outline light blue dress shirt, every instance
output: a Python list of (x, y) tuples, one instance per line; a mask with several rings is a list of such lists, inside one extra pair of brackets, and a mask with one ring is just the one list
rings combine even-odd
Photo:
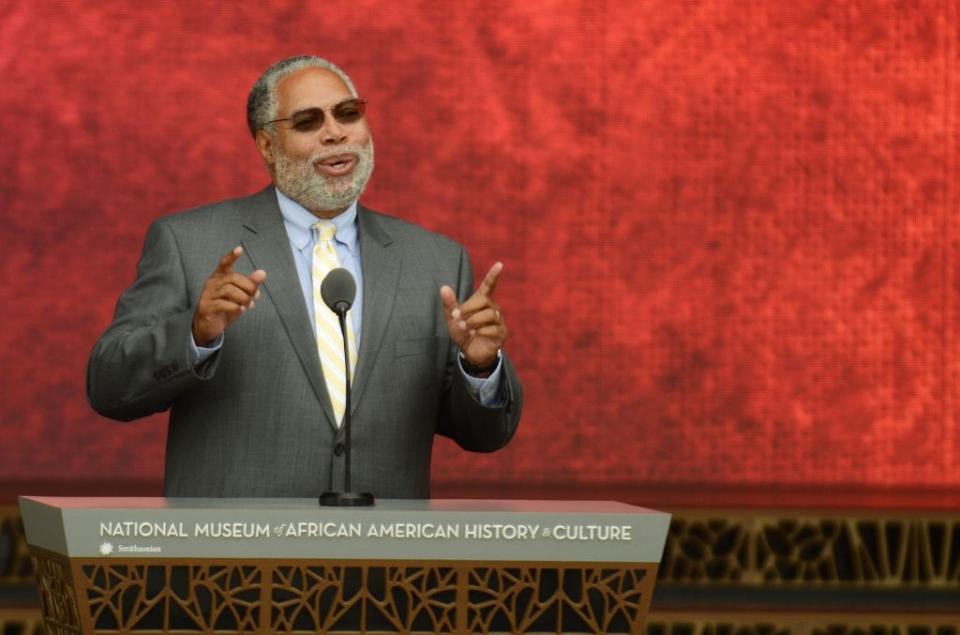
[[(313, 250), (319, 234), (312, 228), (319, 220), (316, 216), (278, 190), (275, 190), (289, 240), (298, 277), (312, 325), (316, 328), (312, 280), (312, 266)], [(355, 299), (349, 312), (356, 336), (357, 352), (360, 348), (363, 298), (363, 282), (358, 235), (357, 216), (357, 203), (355, 200), (345, 211), (330, 220), (337, 229), (333, 242), (341, 267), (346, 268), (355, 278), (357, 290)]]

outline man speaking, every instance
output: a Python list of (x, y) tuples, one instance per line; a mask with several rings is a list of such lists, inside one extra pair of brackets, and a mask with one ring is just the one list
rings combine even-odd
[[(87, 376), (88, 398), (99, 414), (125, 421), (170, 409), (165, 466), (166, 496), (243, 497), (314, 497), (326, 490), (343, 490), (345, 364), (352, 368), (352, 489), (390, 498), (428, 498), (433, 434), (448, 436), (466, 450), (488, 452), (504, 446), (516, 431), (522, 408), (522, 388), (503, 347), (508, 332), (494, 293), (503, 265), (495, 263), (474, 290), (470, 262), (462, 247), (446, 238), (364, 207), (357, 202), (374, 168), (374, 148), (362, 101), (347, 74), (326, 60), (308, 56), (285, 59), (269, 68), (253, 86), (248, 99), (248, 123), (273, 184), (253, 196), (208, 205), (157, 220), (149, 227), (134, 283), (120, 296), (113, 321), (91, 352)], [(345, 362), (338, 322), (319, 294), (324, 276), (335, 267), (347, 268), (357, 281), (357, 296), (347, 317), (349, 361)]]

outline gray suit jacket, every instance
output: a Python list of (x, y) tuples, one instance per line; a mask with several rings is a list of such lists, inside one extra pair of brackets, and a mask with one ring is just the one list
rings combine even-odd
[[(255, 195), (203, 207), (157, 220), (149, 227), (135, 282), (121, 295), (112, 324), (95, 345), (88, 364), (87, 383), (89, 401), (99, 413), (115, 419), (130, 420), (170, 408), (166, 458), (165, 493), (169, 496), (250, 497), (313, 497), (326, 490), (343, 489), (343, 432), (335, 425), (312, 330), (274, 190), (271, 186)], [(413, 498), (429, 496), (431, 452), (435, 432), (450, 438), (467, 450), (486, 452), (503, 447), (515, 433), (522, 407), (522, 389), (507, 355), (503, 356), (503, 382), (507, 403), (501, 408), (485, 408), (470, 395), (455, 364), (456, 349), (448, 337), (438, 290), (442, 284), (451, 284), (462, 301), (473, 292), (473, 279), (467, 254), (457, 243), (411, 224), (361, 207), (358, 216), (364, 287), (363, 323), (352, 398), (352, 489), (386, 497)], [(235, 268), (246, 275), (259, 268), (269, 274), (255, 307), (227, 328), (222, 349), (195, 369), (189, 359), (192, 318), (204, 283), (222, 256), (239, 243), (245, 249)]]

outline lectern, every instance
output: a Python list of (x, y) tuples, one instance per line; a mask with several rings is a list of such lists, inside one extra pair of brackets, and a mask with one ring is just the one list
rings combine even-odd
[(314, 499), (209, 499), (20, 497), (21, 512), (36, 571), (46, 629), (51, 635), (87, 633), (582, 633), (642, 633), (669, 524), (669, 514), (613, 502), (430, 500), (380, 500), (373, 508), (318, 508)]

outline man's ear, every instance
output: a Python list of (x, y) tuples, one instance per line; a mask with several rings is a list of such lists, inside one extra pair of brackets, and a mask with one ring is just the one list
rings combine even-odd
[(261, 128), (256, 134), (255, 141), (258, 151), (268, 168), (272, 168), (275, 162), (275, 156), (274, 139), (265, 129)]

